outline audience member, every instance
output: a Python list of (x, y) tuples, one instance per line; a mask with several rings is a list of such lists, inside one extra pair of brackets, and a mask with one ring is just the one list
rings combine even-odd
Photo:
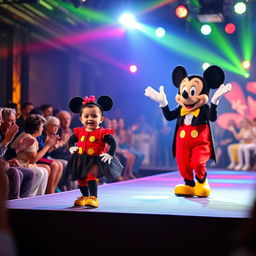
[(135, 156), (135, 159), (133, 168), (133, 172), (131, 176), (132, 178), (140, 176), (139, 175), (139, 168), (144, 158), (144, 154), (141, 152), (132, 148), (131, 145), (131, 140), (132, 130), (127, 130), (125, 127), (125, 122), (123, 118), (119, 118), (118, 121), (118, 125), (117, 134), (119, 141), (119, 147), (126, 150)]
[[(67, 161), (69, 160), (71, 155), (69, 151), (68, 145), (68, 141), (71, 136), (73, 133), (72, 129), (70, 128), (71, 120), (71, 115), (68, 111), (62, 110), (60, 110), (57, 115), (57, 119), (58, 117), (60, 121), (60, 127), (58, 131), (58, 135), (60, 136), (60, 140), (61, 142), (59, 147), (55, 150), (50, 153), (50, 157), (54, 159), (60, 159), (60, 161), (62, 161), (61, 159), (63, 159)], [(71, 181), (71, 177), (65, 173), (65, 166), (63, 172), (64, 172), (59, 183), (58, 187), (62, 190), (69, 190), (77, 188), (77, 182), (75, 181)]]
[(16, 244), (9, 224), (8, 219), (7, 213), (5, 205), (7, 199), (8, 191), (8, 179), (6, 175), (7, 169), (8, 171), (9, 166), (8, 162), (3, 160), (4, 159), (0, 159), (0, 255), (3, 256), (14, 256), (18, 255), (17, 253)]
[(174, 132), (171, 127), (172, 123), (167, 121), (164, 117), (165, 116), (161, 115), (161, 119), (158, 123), (157, 121), (158, 128), (158, 132), (157, 145), (156, 144), (157, 150), (157, 157), (159, 164), (167, 167), (170, 167), (172, 162), (174, 159), (172, 155), (172, 150), (171, 152), (172, 144), (172, 137)]
[(24, 131), (25, 120), (27, 119), (30, 113), (33, 109), (34, 107), (32, 103), (31, 102), (28, 102), (21, 104), (21, 115), (16, 121), (17, 126), (18, 124), (19, 129), (19, 133), (22, 133), (20, 132)]
[(11, 101), (10, 101), (5, 104), (5, 108), (9, 108), (14, 109), (16, 113), (18, 112), (18, 108), (17, 104)]
[[(38, 143), (36, 138), (41, 135), (43, 129), (43, 125), (45, 120), (42, 116), (31, 114), (25, 121), (25, 125), (24, 130), (15, 140), (12, 144), (12, 148), (16, 148), (20, 140), (23, 140), (28, 138), (33, 139), (34, 143), (29, 147), (17, 153), (16, 159), (19, 163), (20, 166), (31, 168), (35, 171), (36, 176), (34, 184), (32, 190), (31, 195), (41, 195), (52, 190), (48, 189), (51, 185), (50, 173), (50, 167), (42, 165), (38, 165), (37, 162), (56, 142), (55, 138), (49, 139), (45, 144), (45, 146), (38, 151)], [(49, 174), (49, 180), (48, 177), (48, 172)]]
[[(251, 130), (253, 137), (252, 143), (247, 144), (243, 144), (239, 146), (238, 151), (238, 163), (235, 167), (236, 170), (241, 170), (245, 171), (250, 169), (251, 166), (250, 161), (251, 163), (250, 153), (253, 152), (254, 157), (254, 161), (255, 163), (256, 145), (256, 118), (254, 118), (252, 123), (253, 125), (251, 129)], [(244, 165), (243, 163), (244, 161)]]
[(156, 151), (156, 140), (157, 134), (156, 130), (151, 124), (147, 122), (146, 117), (144, 114), (142, 114), (138, 116), (138, 118), (137, 123), (133, 124), (131, 130), (132, 128), (133, 133), (132, 138), (132, 147), (141, 152), (143, 152), (144, 156), (143, 166), (144, 165), (152, 165), (157, 164)]
[[(35, 176), (33, 170), (26, 168), (21, 168), (15, 160), (9, 160), (8, 164), (12, 166), (7, 169), (6, 175), (7, 174), (9, 181), (8, 200), (17, 199), (21, 197), (27, 197), (30, 193), (34, 182)], [(7, 117), (8, 113), (12, 113), (11, 109), (5, 108), (0, 110), (0, 157), (3, 157), (9, 145), (18, 131), (18, 126), (14, 123), (8, 123), (9, 126), (5, 125), (5, 129), (1, 129), (3, 123), (5, 123), (2, 118), (2, 111), (4, 112), (4, 116)], [(33, 143), (30, 139), (25, 141), (21, 141), (17, 147), (17, 152), (25, 147), (29, 146)]]
[(226, 168), (230, 169), (234, 169), (236, 165), (238, 162), (238, 149), (241, 145), (251, 143), (253, 139), (253, 136), (251, 128), (252, 128), (252, 122), (247, 118), (246, 118), (240, 121), (240, 128), (239, 132), (236, 131), (234, 126), (230, 126), (228, 129), (233, 133), (235, 137), (239, 142), (228, 146), (228, 153), (230, 161), (230, 163), (228, 167)]
[(120, 143), (120, 139), (117, 133), (118, 129), (118, 124), (117, 119), (114, 119), (114, 117), (111, 121), (111, 127), (114, 131), (114, 136), (116, 139), (118, 143), (118, 146), (116, 150), (116, 154), (119, 158), (124, 167), (121, 177), (118, 178), (119, 181), (125, 179), (131, 179), (136, 178), (133, 174), (133, 169), (135, 161), (135, 155), (131, 153), (126, 149), (121, 149), (119, 145)]
[(42, 115), (43, 117), (43, 112), (40, 107), (35, 107), (37, 108), (33, 108), (30, 112), (30, 116), (31, 114), (35, 114)]
[(52, 105), (48, 104), (42, 104), (40, 107), (41, 111), (42, 109), (43, 115), (46, 119), (48, 116), (52, 116), (53, 114), (53, 109)]
[(233, 127), (237, 133), (238, 131), (235, 121), (231, 119), (232, 120), (229, 120), (227, 125), (227, 129), (225, 129), (223, 134), (219, 142), (218, 147), (216, 147), (216, 166), (219, 167), (225, 168), (229, 163), (228, 160), (229, 158), (227, 149), (229, 145), (238, 143), (238, 141), (234, 135), (234, 134), (235, 133), (231, 132), (230, 127)]
[(52, 116), (48, 116), (44, 125), (44, 130), (40, 133), (42, 134), (37, 137), (37, 140), (39, 144), (39, 151), (41, 151), (47, 145), (47, 141), (49, 141), (53, 140), (54, 142), (44, 153), (44, 154), (39, 155), (41, 156), (37, 161), (37, 162), (40, 166), (43, 165), (44, 167), (49, 166), (50, 168), (49, 178), (46, 193), (53, 193), (55, 192), (60, 179), (63, 173), (63, 167), (62, 163), (58, 160), (53, 160), (49, 158), (51, 152), (58, 148), (61, 142), (60, 143), (59, 137), (57, 134), (57, 132), (59, 128), (59, 119), (56, 117)]

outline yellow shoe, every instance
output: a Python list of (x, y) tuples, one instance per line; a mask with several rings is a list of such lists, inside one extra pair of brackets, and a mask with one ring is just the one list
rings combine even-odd
[(97, 197), (93, 196), (89, 196), (86, 201), (85, 204), (86, 206), (90, 206), (96, 208), (98, 207), (99, 202)]
[(178, 184), (178, 186), (177, 184), (174, 190), (175, 194), (175, 195), (180, 196), (194, 196), (194, 187), (193, 187), (186, 185), (182, 184)]
[(75, 199), (74, 205), (77, 206), (85, 206), (86, 201), (88, 198), (89, 197), (82, 196), (80, 197), (78, 197), (76, 201)]
[(195, 188), (194, 192), (196, 196), (201, 197), (208, 197), (210, 194), (210, 187), (208, 183), (207, 178), (204, 183), (202, 183), (196, 182)]

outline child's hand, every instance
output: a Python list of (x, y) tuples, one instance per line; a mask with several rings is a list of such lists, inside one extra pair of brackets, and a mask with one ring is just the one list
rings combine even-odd
[(78, 147), (77, 146), (73, 146), (69, 148), (69, 152), (72, 154), (76, 152), (78, 149)]
[(100, 157), (102, 157), (101, 160), (102, 161), (105, 163), (108, 162), (106, 163), (110, 164), (113, 157), (114, 156), (109, 155), (111, 154), (106, 153), (102, 153), (101, 155), (100, 153)]

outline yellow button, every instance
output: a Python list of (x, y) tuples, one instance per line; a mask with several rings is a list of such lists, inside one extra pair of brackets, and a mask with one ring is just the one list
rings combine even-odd
[(89, 148), (87, 151), (88, 154), (91, 155), (94, 153), (94, 149), (93, 148)]
[(198, 131), (196, 130), (192, 130), (191, 133), (191, 137), (193, 138), (197, 138), (198, 136)]
[(94, 142), (95, 141), (95, 137), (94, 136), (90, 136), (89, 140), (90, 142)]
[(78, 154), (82, 154), (83, 152), (83, 151), (82, 147), (79, 147)]
[(82, 142), (83, 142), (85, 138), (84, 135), (83, 135), (80, 140)]
[(180, 138), (184, 138), (186, 134), (185, 130), (181, 130), (180, 134)]

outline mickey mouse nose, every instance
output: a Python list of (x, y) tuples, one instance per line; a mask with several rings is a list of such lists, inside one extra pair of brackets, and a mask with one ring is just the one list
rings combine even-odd
[(185, 99), (189, 97), (188, 93), (185, 91), (183, 91), (182, 95)]

